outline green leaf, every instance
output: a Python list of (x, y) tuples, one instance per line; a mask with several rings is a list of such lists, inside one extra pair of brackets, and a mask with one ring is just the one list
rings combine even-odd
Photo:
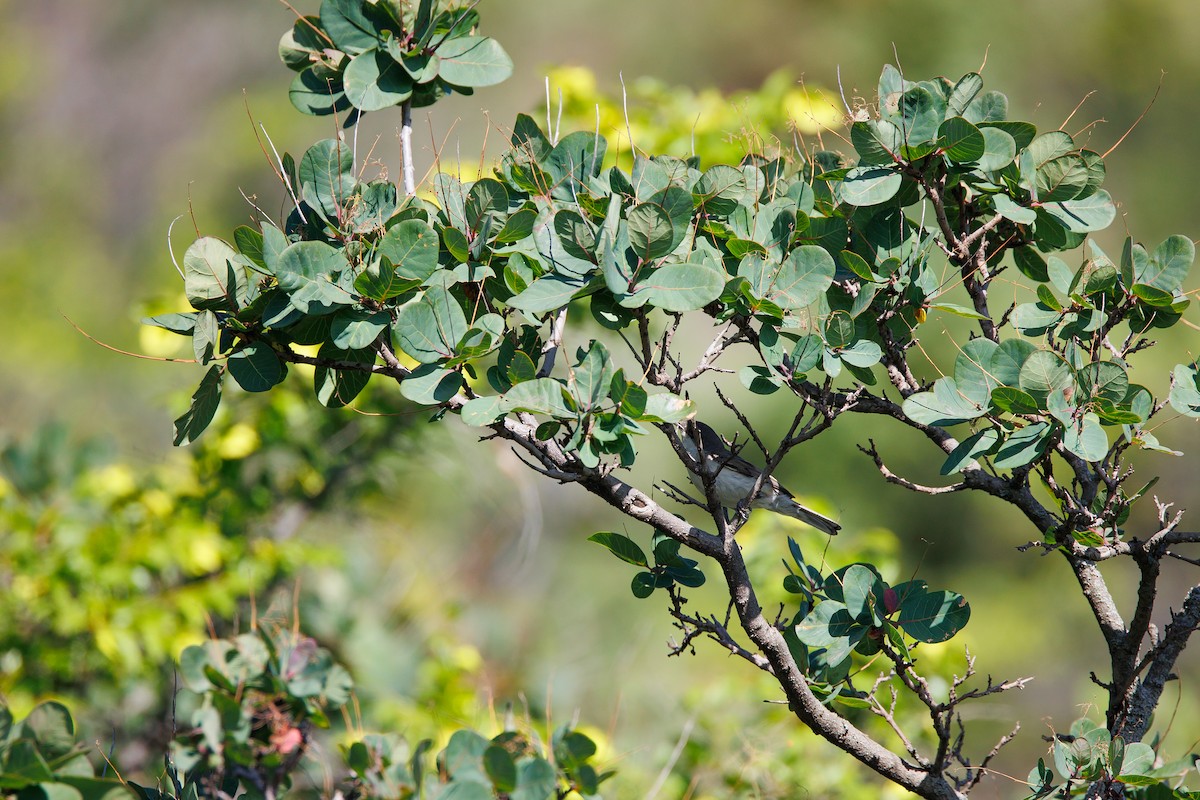
[(211, 237), (201, 237), (188, 247), (183, 260), (184, 283), (186, 296), (195, 309), (237, 310), (239, 298), (246, 282), (245, 269), (237, 262), (238, 253), (224, 241)]
[(193, 312), (185, 313), (170, 313), (141, 319), (142, 324), (161, 328), (180, 335), (191, 336), (195, 329), (198, 314)]
[(858, 564), (849, 567), (842, 577), (842, 595), (848, 614), (858, 622), (865, 624), (873, 624), (872, 613), (873, 609), (872, 602), (875, 597), (876, 584), (881, 583), (878, 575), (866, 567)]
[(650, 596), (657, 587), (657, 580), (652, 572), (638, 572), (633, 578), (631, 582), (631, 589), (634, 596), (639, 599), (644, 599)]
[(1052, 202), (1043, 202), (1042, 210), (1058, 221), (1068, 230), (1075, 233), (1085, 233), (1101, 230), (1108, 227), (1116, 216), (1116, 209), (1109, 194), (1102, 190), (1081, 199)]
[(504, 243), (510, 243), (519, 241), (528, 237), (533, 233), (537, 219), (537, 211), (531, 208), (521, 208), (508, 217), (504, 225), (495, 237), (497, 242)]
[(294, 107), (302, 113), (315, 116), (325, 116), (345, 112), (352, 107), (343, 90), (340, 74), (332, 71), (322, 64), (313, 64), (295, 76), (289, 89), (289, 99)]
[(832, 256), (824, 248), (814, 245), (801, 245), (790, 252), (780, 265), (755, 254), (747, 255), (739, 265), (738, 274), (750, 280), (750, 293), (757, 298), (767, 300), (785, 309), (799, 309), (810, 305), (827, 290), (832, 283), (836, 268)]
[(441, 229), (441, 237), (447, 252), (459, 263), (468, 263), (470, 259), (470, 241), (464, 232), (453, 226), (446, 226)]
[(1130, 384), (1128, 374), (1124, 366), (1114, 361), (1093, 362), (1080, 371), (1078, 375), (1082, 393), (1089, 398), (1103, 398), (1115, 403), (1123, 403), (1129, 395)]
[[(1015, 223), (1028, 225), (1035, 223), (1037, 215), (1034, 210), (1019, 205), (1005, 194), (992, 195), (993, 203), (998, 214)], [(1022, 251), (1030, 248), (1021, 248)]]
[(1008, 110), (1008, 101), (1005, 95), (996, 91), (990, 91), (975, 98), (963, 112), (963, 116), (969, 121), (977, 125), (986, 122), (1002, 121), (1006, 119)]
[(923, 86), (915, 86), (904, 92), (900, 99), (898, 111), (901, 117), (896, 123), (903, 133), (906, 144), (913, 146), (933, 141), (937, 135), (938, 129), (945, 117), (946, 104), (944, 100), (936, 97)]
[(1081, 269), (1081, 274), (1077, 284), (1080, 293), (1085, 296), (1106, 292), (1116, 284), (1118, 276), (1116, 268), (1111, 262), (1090, 260)]
[(517, 384), (503, 396), (505, 411), (525, 411), (543, 414), (557, 418), (570, 419), (575, 418), (575, 413), (569, 409), (563, 398), (563, 385), (553, 378), (543, 377)]
[(633, 565), (648, 568), (649, 566), (645, 553), (634, 541), (621, 534), (613, 532), (597, 532), (587, 539), (607, 548), (614, 555), (621, 560)]
[(469, 328), (465, 315), (457, 299), (445, 289), (439, 286), (432, 286), (418, 299), (402, 306), (397, 313), (394, 327), (396, 335), (404, 352), (421, 363), (432, 363), (453, 357), (456, 353), (456, 347)]
[(221, 397), (221, 386), (224, 370), (221, 365), (214, 365), (209, 368), (196, 391), (192, 396), (190, 406), (187, 412), (175, 421), (173, 446), (184, 446), (195, 441), (211, 422), (219, 405)]
[(825, 343), (834, 350), (839, 350), (852, 344), (857, 333), (855, 323), (848, 313), (844, 311), (838, 310), (832, 312), (825, 321), (824, 329)]
[(227, 368), (230, 376), (247, 392), (262, 392), (270, 389), (281, 382), (286, 377), (287, 367), (268, 344), (255, 342), (231, 353), (227, 361)]
[(999, 120), (991, 120), (983, 124), (982, 130), (989, 128), (997, 129), (1006, 133), (1014, 139), (1017, 153), (1023, 150), (1030, 144), (1037, 134), (1036, 126), (1031, 123), (1021, 121)]
[(739, 170), (729, 165), (715, 165), (707, 170), (696, 183), (692, 191), (693, 202), (697, 208), (710, 215), (717, 216), (727, 216), (739, 206), (739, 200), (746, 191), (745, 175)]
[(1015, 263), (1021, 273), (1032, 280), (1040, 282), (1044, 282), (1049, 280), (1046, 262), (1034, 248), (1029, 246), (1023, 246), (1012, 251)]
[(892, 199), (900, 189), (902, 182), (902, 175), (893, 168), (882, 166), (867, 166), (850, 169), (837, 188), (840, 201), (855, 206), (864, 207), (882, 204)]
[(584, 411), (591, 411), (605, 401), (613, 378), (613, 368), (610, 355), (603, 343), (593, 340), (586, 352), (581, 348), (579, 352), (579, 361), (570, 371), (568, 379), (568, 387), (580, 409)]
[(1153, 770), (1156, 759), (1156, 754), (1151, 746), (1142, 742), (1128, 743), (1125, 747), (1123, 762), (1118, 780), (1137, 785), (1131, 779), (1140, 776), (1144, 776)]
[(639, 419), (649, 422), (668, 423), (680, 422), (695, 413), (695, 405), (691, 400), (669, 393), (652, 394), (647, 398), (645, 410)]
[(940, 311), (964, 318), (969, 319), (988, 319), (985, 315), (980, 314), (974, 310), (960, 305), (948, 303), (939, 303), (930, 303), (927, 308), (932, 311)]
[(595, 248), (596, 244), (596, 236), (591, 227), (581, 215), (573, 210), (563, 209), (556, 213), (553, 220), (554, 231), (558, 236), (558, 240), (567, 252), (572, 257), (596, 264)]
[(630, 245), (637, 257), (643, 262), (651, 261), (666, 255), (674, 250), (675, 230), (668, 214), (661, 205), (650, 203), (644, 203), (631, 208), (627, 215), (627, 221)]
[(962, 115), (978, 95), (983, 86), (983, 78), (977, 73), (967, 73), (955, 84), (948, 100), (948, 114)]
[(555, 770), (544, 758), (533, 758), (521, 762), (519, 769), (519, 782), (518, 789), (509, 796), (509, 800), (545, 800), (556, 797), (557, 777)]
[(491, 424), (508, 412), (502, 397), (493, 396), (474, 398), (466, 403), (462, 409), (460, 415), (464, 424), (475, 427), (479, 427)]
[(401, 278), (387, 260), (381, 258), (373, 261), (355, 279), (354, 288), (360, 295), (382, 303), (419, 288), (422, 282), (417, 280), (412, 280)]
[(990, 398), (991, 407), (1002, 413), (1021, 414), (1033, 414), (1038, 413), (1039, 407), (1035, 399), (1029, 394), (1017, 388), (1004, 386), (993, 389)]
[(1037, 346), (1031, 342), (1016, 338), (1004, 340), (996, 349), (991, 358), (990, 371), (997, 381), (1006, 386), (1016, 387), (1019, 383), (1020, 372), (1024, 364), (1033, 353), (1038, 351)]
[(851, 129), (851, 142), (860, 157), (860, 165), (893, 165), (900, 156), (903, 143), (903, 137), (899, 129), (891, 122), (886, 119), (875, 121), (865, 121), (855, 122)]
[[(492, 744), (484, 752), (482, 757), (484, 768), (498, 793), (510, 793), (517, 785), (518, 776), (516, 763), (511, 755), (503, 746)], [(490, 792), (487, 797), (491, 797)]]
[(205, 366), (217, 355), (220, 336), (220, 329), (217, 317), (211, 310), (198, 311), (195, 317), (195, 322), (193, 327), (192, 342), (194, 354), (198, 363)]
[(1044, 404), (1049, 393), (1074, 386), (1074, 379), (1070, 366), (1060, 355), (1048, 350), (1037, 350), (1027, 358), (1021, 368), (1018, 381), (1019, 388), (1031, 395), (1040, 405)]
[(1135, 284), (1131, 289), (1132, 293), (1146, 304), (1153, 307), (1160, 308), (1168, 308), (1172, 306), (1175, 300), (1174, 295), (1169, 292), (1162, 290), (1152, 286), (1141, 284)]
[(49, 701), (40, 703), (32, 709), (20, 726), (20, 736), (31, 739), (37, 743), (37, 749), (43, 757), (51, 761), (58, 759), (72, 752), (75, 747), (75, 728), (69, 710), (59, 702)]
[(463, 386), (463, 378), (459, 372), (441, 367), (435, 364), (421, 364), (400, 384), (400, 392), (406, 398), (421, 405), (436, 405), (446, 402), (455, 396)]
[(355, 53), (375, 45), (378, 40), (373, 25), (363, 12), (363, 4), (358, 0), (323, 0), (320, 9), (320, 18), (321, 26), (332, 39), (337, 48), (346, 52)]
[(769, 395), (779, 390), (783, 384), (783, 380), (769, 368), (758, 365), (748, 365), (739, 370), (739, 379), (743, 385), (753, 393), (761, 395)]
[(1078, 155), (1071, 153), (1046, 162), (1037, 168), (1035, 182), (1036, 198), (1043, 203), (1070, 200), (1078, 196), (1087, 185), (1089, 180), (1089, 174), (1086, 162)]
[(1134, 282), (1147, 285), (1168, 293), (1173, 293), (1180, 290), (1195, 258), (1195, 248), (1191, 240), (1186, 237), (1175, 235), (1169, 237), (1160, 244), (1149, 258), (1135, 260)]
[(576, 277), (553, 274), (538, 278), (523, 291), (509, 300), (508, 305), (532, 314), (540, 314), (560, 308), (568, 304), (572, 298), (586, 286), (584, 280)]
[(376, 356), (372, 350), (342, 350), (327, 342), (318, 351), (318, 359), (323, 361), (344, 364), (344, 367), (317, 366), (314, 373), (314, 388), (318, 401), (327, 408), (340, 408), (352, 402), (368, 383), (370, 378), (370, 366), (374, 363)]
[(839, 350), (837, 354), (842, 361), (854, 367), (865, 369), (872, 367), (882, 359), (883, 354), (881, 346), (872, 341), (864, 339), (855, 342), (850, 345)]
[(633, 295), (635, 301), (644, 298), (644, 302), (666, 311), (679, 312), (697, 310), (717, 299), (722, 293), (727, 277), (724, 272), (702, 264), (692, 263), (681, 263), (660, 267), (639, 280)]
[(438, 264), (438, 234), (421, 220), (409, 219), (392, 226), (378, 242), (377, 253), (388, 260), (394, 268), (396, 276), (409, 280), (426, 280), (436, 271)]
[(999, 432), (994, 428), (986, 428), (964, 440), (952, 451), (942, 466), (940, 472), (943, 476), (960, 472), (973, 465), (976, 459), (990, 452), (999, 440)]
[(265, 260), (263, 251), (264, 245), (264, 237), (261, 232), (248, 226), (243, 225), (237, 227), (234, 232), (234, 244), (238, 252), (248, 258), (258, 267), (270, 273)]
[(576, 131), (562, 138), (546, 156), (541, 166), (554, 176), (555, 185), (550, 193), (556, 198), (573, 202), (578, 195), (586, 191), (586, 185), (590, 176), (597, 173), (604, 160), (608, 142), (602, 137), (597, 138), (592, 132)]
[(435, 54), (422, 52), (411, 54), (404, 52), (396, 39), (389, 39), (388, 44), (388, 53), (397, 61), (412, 80), (414, 84), (428, 84), (436, 79), (440, 66), (440, 58)]
[(953, 378), (947, 377), (938, 380), (934, 385), (934, 390), (915, 394), (906, 399), (902, 405), (902, 409), (906, 416), (919, 424), (946, 427), (965, 422), (983, 415), (987, 411), (980, 403), (972, 402), (959, 390)]
[(948, 640), (966, 625), (970, 617), (970, 607), (963, 596), (951, 591), (923, 591), (906, 593), (901, 601), (897, 623), (907, 635), (920, 642), (935, 643)]
[(987, 152), (986, 139), (979, 129), (960, 116), (954, 116), (942, 122), (938, 130), (938, 145), (952, 162), (962, 164), (978, 162)]
[(997, 451), (993, 464), (997, 469), (1016, 469), (1031, 464), (1043, 455), (1053, 432), (1053, 427), (1047, 422), (1038, 422), (1020, 429), (1008, 436)]
[(984, 154), (978, 159), (977, 168), (981, 171), (987, 173), (995, 172), (1005, 168), (1014, 161), (1018, 149), (1012, 136), (1002, 130), (992, 127), (983, 127), (978, 129), (983, 137), (985, 146)]
[(463, 36), (446, 40), (437, 48), (436, 53), (440, 57), (439, 77), (452, 85), (465, 87), (482, 87), (498, 84), (511, 76), (513, 68), (511, 59), (497, 41), (488, 37), (472, 36)]
[(345, 350), (355, 350), (369, 347), (389, 325), (389, 315), (383, 311), (371, 313), (360, 311), (344, 310), (337, 313), (331, 320), (331, 340), (336, 347)]
[(587, 736), (579, 731), (560, 729), (553, 736), (553, 751), (558, 764), (568, 770), (574, 771), (586, 764), (590, 758), (596, 754), (597, 748), (594, 742)]
[(868, 263), (862, 257), (850, 250), (842, 250), (839, 254), (839, 258), (842, 264), (856, 276), (865, 281), (876, 281), (880, 279), (876, 276)]
[(489, 178), (483, 178), (472, 185), (466, 198), (464, 211), (466, 221), (472, 231), (479, 231), (485, 216), (490, 213), (494, 215), (506, 215), (509, 207), (509, 196), (504, 184), (497, 180)]
[(350, 295), (333, 283), (335, 276), (348, 266), (343, 253), (321, 241), (301, 241), (289, 245), (280, 255), (277, 266), (276, 275), (280, 287), (288, 294), (291, 304), (302, 313), (316, 315), (332, 312), (337, 304), (348, 304), (352, 299)]
[(979, 404), (986, 403), (993, 390), (1000, 382), (992, 373), (991, 364), (999, 346), (985, 338), (978, 338), (965, 343), (955, 361), (953, 376), (958, 390), (966, 399)]
[(811, 648), (824, 648), (826, 652), (824, 658), (825, 663), (832, 667), (846, 660), (855, 646), (865, 635), (868, 630), (866, 626), (856, 625), (853, 617), (843, 603), (832, 600), (826, 600), (817, 604), (815, 608), (794, 626), (794, 632), (801, 642)]
[(336, 139), (321, 140), (309, 147), (302, 158), (298, 168), (298, 175), (304, 200), (311, 206), (324, 214), (327, 219), (337, 220), (348, 199), (352, 196), (357, 185), (354, 175), (353, 152), (349, 145)]
[(1107, 437), (1096, 414), (1087, 412), (1078, 422), (1065, 426), (1062, 442), (1066, 449), (1088, 462), (1097, 462), (1104, 458), (1108, 450), (1109, 445)]
[(351, 104), (360, 111), (371, 112), (399, 105), (411, 97), (413, 88), (413, 80), (409, 73), (387, 53), (376, 49), (370, 49), (352, 58), (343, 75), (344, 90)]
[(1186, 416), (1194, 418), (1200, 417), (1200, 373), (1195, 365), (1181, 365), (1176, 366), (1173, 371), (1169, 399), (1170, 404), (1173, 409)]

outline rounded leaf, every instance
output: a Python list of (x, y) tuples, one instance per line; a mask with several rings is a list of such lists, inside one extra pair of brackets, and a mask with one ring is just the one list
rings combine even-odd
[(589, 537), (588, 541), (594, 542), (606, 548), (619, 559), (635, 566), (648, 567), (647, 557), (642, 549), (631, 539), (621, 534), (613, 532), (598, 532)]
[(630, 245), (637, 257), (644, 262), (653, 260), (669, 254), (674, 248), (675, 230), (670, 217), (662, 206), (652, 203), (643, 203), (630, 209), (627, 216), (627, 222)]
[(512, 75), (513, 63), (499, 43), (488, 37), (464, 36), (446, 40), (437, 49), (436, 53), (440, 60), (438, 75), (443, 80), (456, 86), (469, 87), (480, 87), (498, 84)]
[(376, 251), (393, 265), (396, 275), (407, 280), (417, 280), (424, 281), (437, 270), (439, 246), (437, 233), (427, 224), (417, 219), (408, 219), (390, 227), (378, 243)]
[(902, 183), (902, 175), (893, 168), (885, 166), (867, 166), (850, 169), (839, 184), (837, 194), (842, 203), (862, 207), (878, 205), (891, 200), (898, 192)]
[(413, 81), (409, 73), (386, 53), (372, 48), (354, 57), (346, 68), (343, 76), (344, 90), (351, 104), (363, 112), (377, 111), (403, 103), (412, 96)]
[(938, 144), (950, 161), (960, 164), (976, 163), (983, 157), (987, 150), (985, 138), (979, 129), (959, 115), (946, 120), (940, 126), (938, 132)]
[(669, 312), (682, 312), (700, 309), (720, 296), (726, 281), (725, 273), (702, 263), (667, 264), (655, 270), (639, 282), (634, 292), (634, 298), (645, 298), (644, 302)]
[(1074, 384), (1074, 378), (1071, 368), (1061, 356), (1049, 350), (1038, 350), (1030, 355), (1021, 368), (1018, 381), (1018, 387), (1032, 396), (1040, 404), (1044, 404), (1048, 395), (1053, 391), (1066, 389)]

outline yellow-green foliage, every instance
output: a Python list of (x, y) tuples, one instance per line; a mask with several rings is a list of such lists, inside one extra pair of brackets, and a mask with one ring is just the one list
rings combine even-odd
[[(714, 88), (696, 90), (671, 85), (647, 76), (627, 83), (626, 96), (601, 89), (593, 72), (581, 67), (560, 67), (549, 72), (551, 123), (562, 132), (596, 129), (610, 142), (606, 167), (618, 162), (630, 168), (630, 134), (637, 150), (643, 153), (699, 156), (703, 165), (739, 162), (747, 152), (771, 153), (795, 149), (795, 143), (826, 141), (831, 148), (844, 122), (845, 110), (837, 94), (803, 83), (787, 70), (775, 71), (755, 90), (726, 93)], [(558, 92), (562, 98), (562, 119), (558, 122)]]
[[(315, 555), (309, 546), (224, 532), (220, 516), (211, 512), (194, 461), (183, 460), (143, 470), (99, 456), (76, 455), (61, 428), (41, 429), (31, 443), (5, 448), (0, 483), (0, 574), (7, 585), (0, 595), (0, 691), (19, 714), (28, 710), (36, 699), (49, 695), (73, 695), (124, 680), (140, 678), (176, 657), (183, 647), (205, 638), (213, 619), (230, 618), (244, 598), (269, 586)], [(218, 437), (213, 442), (219, 450), (229, 437)]]

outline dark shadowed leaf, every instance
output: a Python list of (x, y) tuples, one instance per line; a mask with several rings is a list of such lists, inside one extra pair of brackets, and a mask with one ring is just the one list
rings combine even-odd
[(943, 591), (925, 591), (908, 593), (901, 601), (898, 623), (905, 633), (920, 642), (934, 643), (948, 640), (966, 625), (970, 617), (970, 606), (962, 596), (954, 592)]
[(225, 368), (221, 365), (214, 365), (209, 368), (196, 391), (192, 396), (190, 406), (187, 412), (174, 422), (174, 446), (182, 446), (194, 442), (210, 423), (219, 405), (221, 397), (221, 383)]
[(249, 392), (262, 392), (270, 389), (282, 381), (286, 375), (286, 366), (274, 351), (266, 343), (253, 343), (230, 354), (227, 363), (228, 371), (241, 388)]
[(637, 544), (627, 537), (621, 534), (613, 532), (597, 532), (588, 538), (588, 540), (604, 546), (618, 558), (635, 566), (649, 567), (645, 553)]

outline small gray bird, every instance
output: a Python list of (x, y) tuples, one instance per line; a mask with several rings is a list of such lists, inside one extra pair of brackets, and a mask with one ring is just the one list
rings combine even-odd
[[(715, 476), (714, 487), (716, 498), (724, 507), (733, 508), (749, 495), (762, 471), (730, 450), (714, 430), (706, 424), (697, 420), (688, 420), (682, 427), (680, 439), (684, 449), (693, 458), (701, 462), (706, 472)], [(830, 535), (836, 535), (841, 528), (836, 522), (808, 509), (796, 502), (792, 494), (771, 475), (763, 480), (758, 496), (749, 504), (753, 508), (762, 508), (797, 519)], [(689, 471), (689, 478), (696, 487), (705, 490), (701, 474)], [(699, 450), (696, 442), (698, 436)]]

